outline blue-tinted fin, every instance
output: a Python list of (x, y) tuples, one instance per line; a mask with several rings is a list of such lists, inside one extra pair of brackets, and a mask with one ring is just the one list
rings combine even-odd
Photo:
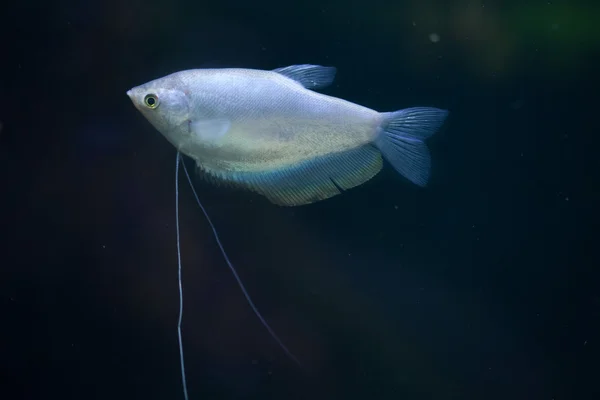
[(336, 74), (336, 67), (326, 67), (317, 65), (303, 64), (301, 65), (294, 65), (286, 67), (278, 68), (273, 71), (285, 76), (296, 81), (306, 88), (311, 89), (317, 89), (325, 87), (332, 83)]
[(226, 119), (205, 119), (203, 120), (193, 120), (189, 121), (189, 125), (190, 133), (197, 137), (202, 141), (216, 141), (222, 137), (229, 129), (231, 125), (230, 121)]
[[(264, 196), (273, 203), (284, 206), (297, 206), (311, 203), (326, 199), (340, 194), (340, 189), (346, 190), (359, 185), (367, 181), (377, 174), (382, 168), (382, 160), (380, 152), (370, 144), (356, 149), (314, 158), (286, 168), (261, 172), (234, 172), (210, 170), (204, 170), (204, 172), (216, 178), (254, 191)], [(198, 166), (202, 169), (202, 165)]]
[(375, 142), (385, 159), (402, 175), (419, 186), (426, 186), (430, 176), (430, 167), (431, 163), (429, 151), (424, 141), (438, 130), (443, 123), (448, 114), (448, 110), (424, 107), (416, 107), (387, 113), (383, 113), (384, 119)]

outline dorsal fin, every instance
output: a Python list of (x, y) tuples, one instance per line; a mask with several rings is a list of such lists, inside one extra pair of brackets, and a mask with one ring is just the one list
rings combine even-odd
[(278, 68), (273, 71), (285, 76), (299, 83), (306, 88), (311, 89), (316, 89), (325, 87), (331, 84), (335, 77), (336, 71), (336, 67), (327, 67), (318, 65), (302, 64), (300, 65), (294, 65), (286, 67)]

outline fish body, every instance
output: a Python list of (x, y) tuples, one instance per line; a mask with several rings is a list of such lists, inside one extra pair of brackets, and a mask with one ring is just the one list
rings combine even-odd
[(181, 71), (136, 87), (127, 92), (136, 107), (178, 150), (194, 159), (201, 170), (217, 179), (258, 192), (276, 204), (294, 206), (326, 199), (365, 182), (377, 174), (382, 167), (382, 155), (403, 175), (415, 183), (424, 186), (429, 178), (430, 160), (424, 140), (438, 129), (447, 115), (445, 110), (420, 107), (389, 113), (381, 113), (345, 100), (319, 93), (313, 90), (329, 85), (334, 79), (336, 68), (311, 65), (296, 65), (270, 71), (232, 68), (222, 69), (201, 69)]

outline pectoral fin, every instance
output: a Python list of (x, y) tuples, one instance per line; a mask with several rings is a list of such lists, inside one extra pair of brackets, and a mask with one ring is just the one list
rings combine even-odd
[(231, 125), (230, 121), (226, 119), (209, 119), (207, 120), (195, 120), (189, 122), (190, 133), (195, 136), (201, 141), (215, 141), (219, 139), (226, 134), (229, 129)]

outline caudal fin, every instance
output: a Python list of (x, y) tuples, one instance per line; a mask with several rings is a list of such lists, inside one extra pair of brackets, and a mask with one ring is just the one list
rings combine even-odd
[(430, 176), (430, 156), (428, 148), (424, 140), (431, 136), (440, 128), (448, 114), (447, 110), (425, 107), (416, 107), (401, 110), (394, 112), (382, 113), (384, 118), (380, 128), (380, 132), (375, 140), (375, 144), (389, 163), (402, 175), (419, 186), (426, 186)]

